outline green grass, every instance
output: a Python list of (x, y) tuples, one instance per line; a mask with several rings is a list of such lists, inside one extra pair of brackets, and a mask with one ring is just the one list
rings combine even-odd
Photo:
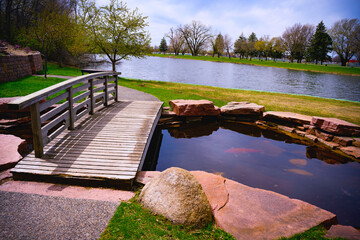
[(101, 236), (100, 240), (115, 239), (182, 239), (234, 239), (231, 235), (220, 229), (215, 227), (213, 223), (203, 228), (199, 229), (189, 226), (179, 225), (175, 225), (165, 218), (161, 216), (155, 215), (144, 208), (134, 200), (130, 203), (122, 202), (120, 205)]
[[(60, 67), (57, 65), (53, 63), (48, 63), (48, 67), (47, 72), (48, 75), (52, 75), (69, 76), (78, 76), (82, 75), (80, 69), (73, 67)], [(44, 71), (40, 71), (39, 74), (44, 74)]]
[(197, 85), (184, 84), (168, 82), (151, 81), (128, 79), (120, 78), (119, 84), (123, 86), (139, 90), (151, 94), (155, 96), (165, 103), (165, 106), (169, 106), (168, 101), (176, 99), (192, 99), (196, 100), (203, 99), (207, 99), (213, 101), (215, 105), (221, 107), (231, 101), (247, 101), (259, 104), (265, 106), (266, 111), (282, 111), (293, 112), (313, 116), (333, 117), (345, 120), (356, 124), (360, 124), (360, 102), (356, 102), (315, 97), (289, 94), (275, 93), (247, 90), (229, 89), (216, 87)]
[(50, 77), (46, 79), (43, 77), (32, 76), (28, 76), (28, 77), (21, 78), (15, 81), (3, 83), (0, 83), (0, 97), (7, 97), (24, 96), (37, 91), (58, 83), (59, 83), (65, 80), (65, 79), (54, 78)]
[(254, 65), (270, 67), (275, 67), (296, 70), (309, 71), (313, 72), (326, 73), (346, 75), (351, 75), (360, 76), (360, 67), (345, 67), (337, 65), (330, 64), (326, 66), (318, 64), (318, 65), (314, 64), (306, 63), (308, 64), (300, 63), (302, 64), (296, 63), (292, 63), (279, 61), (275, 62), (268, 60), (269, 61), (254, 59), (250, 60), (246, 59), (232, 58), (230, 59), (226, 57), (222, 57), (218, 58), (219, 57), (203, 56), (179, 55), (177, 56), (173, 55), (159, 54), (155, 54), (152, 56), (162, 57), (175, 58), (188, 59), (208, 61), (221, 62), (227, 62), (241, 64)]
[[(317, 227), (312, 228), (307, 231), (303, 232), (304, 233), (297, 234), (291, 237), (287, 238), (283, 237), (284, 238), (280, 238), (280, 240), (330, 240), (330, 238), (327, 238), (323, 236), (327, 233), (327, 232), (325, 228), (321, 226), (317, 226)], [(332, 239), (338, 240), (345, 240), (346, 239), (337, 237)]]

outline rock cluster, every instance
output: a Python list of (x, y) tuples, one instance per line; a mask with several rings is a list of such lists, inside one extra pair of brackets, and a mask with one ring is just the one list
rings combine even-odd
[(143, 206), (153, 212), (164, 216), (176, 224), (183, 224), (197, 226), (199, 227), (204, 226), (213, 220), (210, 204), (201, 186), (194, 176), (189, 172), (183, 169), (173, 167), (166, 170), (152, 179), (149, 183), (148, 182), (140, 193), (139, 200)]
[[(319, 142), (332, 149), (337, 149), (350, 156), (360, 159), (360, 138), (355, 138), (360, 136), (360, 126), (339, 119), (310, 116), (289, 112), (269, 111), (265, 112), (265, 107), (254, 103), (246, 102), (230, 102), (226, 105), (220, 108), (216, 107), (211, 101), (205, 100), (173, 100), (169, 102), (174, 111), (164, 110), (162, 116), (159, 122), (160, 125), (169, 126), (173, 128), (181, 127), (183, 123), (187, 123), (201, 121), (207, 121), (209, 119), (216, 120), (253, 122), (263, 128), (296, 134), (313, 142)], [(172, 130), (176, 136), (176, 130)]]

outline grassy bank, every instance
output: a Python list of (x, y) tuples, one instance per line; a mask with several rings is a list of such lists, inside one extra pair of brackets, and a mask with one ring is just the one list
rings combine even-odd
[[(52, 75), (69, 76), (78, 76), (82, 75), (81, 70), (77, 68), (73, 67), (60, 67), (56, 64), (52, 63), (48, 63), (48, 67), (47, 72), (48, 75)], [(40, 71), (39, 74), (43, 75), (44, 73), (44, 71)]]
[(312, 116), (316, 116), (333, 117), (345, 120), (356, 124), (360, 124), (360, 102), (355, 102), (314, 97), (288, 94), (263, 92), (247, 90), (229, 89), (214, 87), (198, 85), (183, 84), (168, 82), (134, 80), (121, 78), (120, 85), (148, 93), (153, 95), (163, 101), (167, 107), (169, 101), (175, 99), (207, 99), (213, 101), (215, 105), (220, 107), (231, 101), (247, 101), (256, 103), (260, 105), (264, 105), (267, 111), (283, 111), (299, 113)]
[(230, 59), (226, 57), (222, 57), (200, 56), (181, 55), (175, 56), (176, 55), (158, 54), (154, 54), (151, 56), (174, 58), (187, 59), (208, 61), (219, 62), (225, 62), (241, 64), (253, 65), (269, 67), (285, 68), (286, 69), (306, 71), (314, 72), (335, 74), (360, 76), (360, 67), (345, 67), (337, 65), (333, 65), (333, 64), (325, 66), (325, 65), (316, 64), (292, 63), (279, 61), (275, 62), (269, 60), (267, 61), (263, 60), (263, 61), (256, 59), (249, 60), (245, 59), (233, 58)]

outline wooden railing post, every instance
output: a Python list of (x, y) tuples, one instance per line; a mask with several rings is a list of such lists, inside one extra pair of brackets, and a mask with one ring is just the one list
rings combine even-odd
[(94, 79), (90, 79), (89, 82), (90, 80), (90, 88), (89, 86), (90, 90), (90, 110), (89, 112), (92, 116), (94, 113), (94, 104), (95, 106), (94, 97)]
[(119, 100), (118, 85), (118, 75), (113, 76), (115, 77), (115, 101), (118, 102)]
[(68, 95), (69, 111), (69, 130), (73, 130), (75, 127), (74, 128), (75, 118), (74, 108), (73, 95), (73, 90), (72, 86), (67, 89)]
[(105, 95), (104, 100), (104, 106), (108, 106), (108, 100), (109, 96), (108, 89), (108, 78), (107, 76), (103, 77), (105, 78), (104, 84), (105, 88), (104, 91)]
[(30, 106), (31, 119), (33, 138), (33, 145), (35, 152), (35, 157), (40, 158), (43, 156), (43, 146), (44, 148), (42, 134), (41, 130), (40, 111), (39, 102), (36, 102)]

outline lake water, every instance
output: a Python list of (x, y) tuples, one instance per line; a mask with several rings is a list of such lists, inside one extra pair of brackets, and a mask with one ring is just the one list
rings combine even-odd
[(260, 129), (254, 126), (237, 123), (222, 123), (220, 126), (217, 122), (205, 124), (200, 123), (169, 129), (161, 129), (162, 140), (158, 158), (147, 158), (143, 170), (153, 170), (162, 171), (170, 167), (179, 167), (189, 170), (201, 170), (215, 173), (249, 186), (274, 191), (287, 196), (305, 201), (332, 212), (337, 215), (340, 224), (351, 225), (360, 228), (360, 163), (347, 159), (328, 150), (315, 145), (303, 145), (300, 141), (278, 133)]
[[(228, 88), (245, 89), (307, 95), (330, 98), (343, 99), (355, 101), (360, 101), (360, 77), (306, 72), (300, 71), (276, 68), (227, 63), (223, 63), (204, 61), (155, 57), (148, 57), (144, 59), (138, 59), (134, 58), (129, 61), (123, 61), (117, 65), (117, 71), (122, 72), (122, 77), (150, 80), (164, 81), (182, 83), (205, 85)], [(112, 70), (111, 63), (103, 63), (101, 64), (91, 64), (86, 67), (107, 70)]]

